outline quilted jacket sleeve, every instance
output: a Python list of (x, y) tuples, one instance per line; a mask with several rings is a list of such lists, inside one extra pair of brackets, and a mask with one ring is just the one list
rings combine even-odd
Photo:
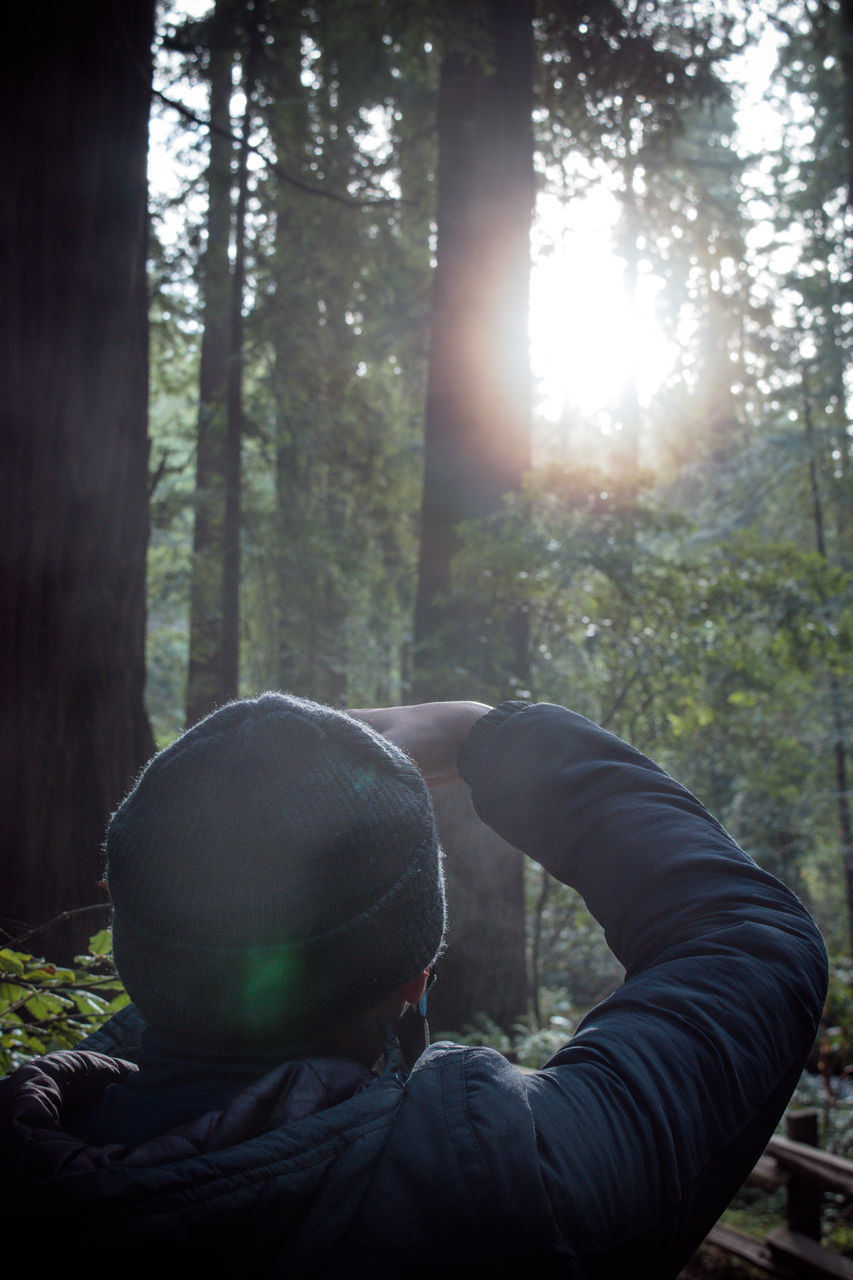
[(826, 989), (826, 957), (821, 937), (806, 910), (787, 888), (748, 858), (694, 797), (642, 754), (577, 714), (549, 705), (504, 704), (476, 724), (459, 758), (479, 816), (501, 835), (581, 893), (626, 971), (625, 985), (587, 1017), (571, 1040), (541, 1072), (525, 1078), (543, 1178), (562, 1248), (582, 1275), (676, 1275), (751, 1169), (784, 1110), (814, 1039)]

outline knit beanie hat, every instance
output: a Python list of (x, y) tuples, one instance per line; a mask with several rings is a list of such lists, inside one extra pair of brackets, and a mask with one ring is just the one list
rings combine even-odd
[(444, 886), (434, 818), (426, 785), (412, 761), (380, 735), (340, 711), (288, 695), (267, 694), (220, 708), (154, 757), (111, 820), (106, 840), (107, 876), (114, 907), (113, 937), (115, 965), (130, 996), (152, 1027), (191, 1045), (227, 1049), (278, 1047), (308, 1039), (336, 1016), (361, 1013), (394, 993), (434, 960), (442, 945), (445, 923)]

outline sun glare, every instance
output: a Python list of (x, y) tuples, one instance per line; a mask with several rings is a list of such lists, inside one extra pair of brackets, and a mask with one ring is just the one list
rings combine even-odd
[[(614, 231), (619, 213), (617, 198), (602, 185), (566, 203), (553, 194), (540, 195), (534, 231), (530, 313), (530, 346), (538, 415), (549, 423), (558, 423), (568, 415), (580, 415), (606, 434), (614, 425), (613, 417), (628, 379), (635, 376), (639, 403), (645, 407), (677, 365), (678, 349), (659, 321), (658, 306), (664, 282), (649, 272), (640, 275), (633, 307), (625, 285), (625, 265), (614, 250)], [(747, 160), (745, 179), (748, 206), (755, 221), (747, 237), (753, 248), (778, 242), (761, 201), (766, 179), (767, 154), (781, 141), (779, 110), (768, 93), (782, 35), (759, 18), (742, 56), (728, 66), (736, 109), (737, 149)], [(797, 244), (776, 248), (775, 268), (784, 268), (781, 253), (795, 254)]]
[[(617, 423), (619, 405), (629, 380), (634, 380), (640, 405), (646, 408), (677, 364), (679, 349), (663, 328), (657, 313), (664, 282), (649, 271), (640, 274), (633, 302), (625, 285), (625, 265), (613, 248), (620, 205), (604, 183), (567, 202), (555, 194), (540, 194), (533, 233), (530, 314), (530, 350), (537, 416), (553, 425), (578, 415), (607, 435)], [(742, 154), (754, 155), (756, 170), (762, 154), (779, 131), (778, 115), (766, 95), (780, 36), (763, 26), (740, 62), (731, 69), (737, 107), (738, 138)], [(175, 151), (175, 121), (156, 112), (152, 115), (150, 170), (152, 192), (174, 198), (187, 178)], [(361, 143), (369, 147), (371, 134), (379, 147), (387, 144), (387, 126), (381, 113), (373, 119)], [(174, 12), (196, 16), (210, 10), (211, 0), (180, 0)], [(179, 94), (203, 111), (203, 102), (191, 98), (204, 89), (184, 83)], [(752, 242), (767, 234), (758, 211)], [(168, 240), (171, 224), (165, 215), (159, 233)], [(752, 200), (760, 198), (761, 184), (753, 180)]]
[(619, 402), (627, 380), (635, 375), (640, 402), (647, 404), (674, 364), (676, 351), (656, 317), (655, 304), (662, 282), (647, 274), (641, 274), (633, 308), (625, 286), (624, 265), (613, 251), (613, 228), (618, 212), (614, 198), (606, 191), (566, 206), (555, 197), (543, 196), (538, 204), (531, 291), (530, 322), (531, 361), (537, 390), (537, 410), (549, 421), (558, 421), (568, 409), (603, 422)]

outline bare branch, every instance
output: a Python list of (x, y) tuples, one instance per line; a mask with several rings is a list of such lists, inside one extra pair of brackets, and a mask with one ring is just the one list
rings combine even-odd
[[(261, 158), (266, 166), (285, 183), (306, 194), (321, 197), (346, 206), (357, 208), (376, 206), (399, 206), (406, 202), (398, 198), (390, 196), (382, 197), (359, 198), (340, 194), (324, 188), (311, 185), (283, 169), (280, 165), (269, 157), (263, 149), (255, 145), (249, 145), (249, 150)], [(177, 99), (171, 98), (160, 90), (154, 89), (153, 94), (166, 105), (177, 111), (186, 119), (205, 128), (230, 138), (237, 146), (238, 140), (231, 131), (215, 127), (209, 120), (199, 115)]]

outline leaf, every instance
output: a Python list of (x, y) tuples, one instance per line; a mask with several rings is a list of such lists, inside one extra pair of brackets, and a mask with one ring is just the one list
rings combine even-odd
[(0, 949), (0, 971), (23, 975), (25, 967), (25, 961), (30, 960), (31, 957), (13, 951), (9, 949)]
[(27, 969), (26, 976), (30, 982), (48, 985), (56, 984), (58, 982), (71, 980), (73, 976), (71, 972), (58, 970), (55, 965), (40, 964), (36, 967)]
[(73, 991), (68, 994), (79, 1012), (86, 1015), (98, 1016), (107, 1012), (109, 1008), (107, 1001), (90, 993), (83, 991)]
[(67, 1008), (72, 1007), (70, 1001), (53, 993), (45, 992), (37, 992), (26, 1000), (24, 1007), (31, 1016), (39, 1021), (64, 1012)]
[(89, 940), (89, 950), (92, 955), (100, 957), (108, 956), (111, 952), (112, 946), (112, 934), (110, 929), (103, 929), (92, 936)]
[(20, 985), (8, 982), (2, 982), (0, 985), (0, 1012), (7, 1008), (21, 999), (27, 994), (28, 988)]

